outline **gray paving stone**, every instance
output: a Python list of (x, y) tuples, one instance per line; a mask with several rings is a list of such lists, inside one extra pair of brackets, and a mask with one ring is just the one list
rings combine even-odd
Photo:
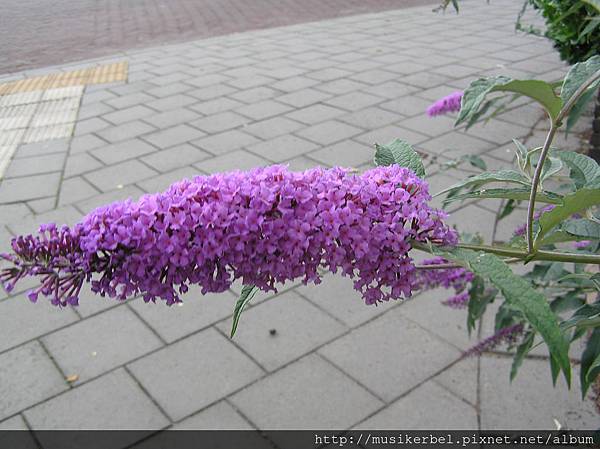
[[(20, 218), (31, 214), (31, 210), (23, 203), (17, 203), (13, 204), (9, 204), (0, 206), (0, 224), (12, 222), (16, 221)], [(4, 227), (0, 226), (0, 240), (9, 237), (4, 234)]]
[(232, 98), (248, 104), (252, 104), (258, 102), (274, 97), (280, 93), (279, 91), (265, 86), (261, 86), (243, 90), (229, 95)]
[(366, 88), (370, 85), (363, 83), (344, 78), (326, 83), (321, 84), (315, 88), (333, 94), (337, 95), (344, 94), (351, 92), (356, 91), (363, 88)]
[[(157, 430), (165, 427), (170, 423), (131, 377), (123, 369), (119, 369), (39, 405), (25, 412), (25, 417), (34, 430), (78, 429), (95, 430), (107, 429), (122, 430)], [(124, 438), (128, 435), (134, 438), (139, 438), (139, 432), (121, 435), (118, 441), (124, 445), (134, 443), (135, 439), (126, 442)], [(69, 419), (65, 420), (66, 415)]]
[(222, 84), (216, 84), (210, 86), (197, 89), (188, 92), (188, 95), (194, 96), (200, 100), (204, 101), (235, 93), (238, 90), (228, 85)]
[(84, 284), (79, 295), (79, 303), (75, 309), (74, 309), (77, 314), (83, 318), (85, 318), (98, 313), (124, 304), (127, 302), (116, 298), (102, 297), (99, 295), (92, 292), (89, 284)]
[(377, 85), (389, 81), (394, 80), (398, 80), (398, 74), (390, 72), (385, 70), (379, 69), (372, 69), (374, 70), (369, 70), (350, 76), (350, 80), (356, 81), (372, 85)]
[(204, 136), (205, 133), (188, 125), (182, 124), (144, 136), (144, 139), (160, 149), (163, 149), (186, 143)]
[(553, 388), (548, 361), (526, 359), (513, 382), (509, 381), (512, 358), (481, 357), (481, 427), (485, 429), (505, 429), (516, 428), (527, 430), (554, 428), (554, 418), (564, 427), (576, 430), (589, 430), (597, 428), (598, 418), (592, 401), (582, 401), (579, 391), (579, 382), (575, 382), (569, 391), (561, 378)]
[(308, 124), (317, 124), (344, 114), (345, 111), (327, 105), (319, 104), (314, 105), (299, 109), (291, 113), (287, 114), (287, 117)]
[[(0, 430), (4, 431), (5, 430), (29, 430), (24, 420), (20, 415), (17, 415), (12, 418), (7, 419), (1, 422), (0, 423)], [(4, 446), (5, 443), (0, 436), (0, 443), (5, 447), (11, 447), (9, 446)], [(32, 447), (32, 448), (37, 447), (34, 443), (33, 445), (27, 447), (27, 448)]]
[[(233, 311), (237, 297), (230, 292), (202, 295), (198, 287), (192, 286), (189, 292), (181, 297), (183, 302), (170, 307), (166, 306), (163, 301), (159, 301), (155, 304), (151, 303), (145, 303), (141, 298), (132, 302), (131, 306), (163, 339), (169, 343), (213, 324), (231, 315)], [(232, 324), (226, 320), (227, 325)]]
[(10, 164), (4, 175), (4, 178), (20, 177), (24, 176), (48, 173), (52, 172), (61, 171), (63, 167), (65, 157), (65, 153), (55, 153), (47, 155), (27, 158), (14, 159)]
[(203, 101), (191, 106), (189, 108), (204, 115), (210, 115), (215, 114), (237, 108), (245, 105), (245, 103), (226, 97), (220, 97), (215, 99), (207, 101)]
[(353, 92), (344, 95), (338, 96), (326, 101), (327, 104), (350, 111), (357, 111), (381, 102), (381, 98), (376, 96), (367, 94), (362, 92)]
[(307, 74), (308, 77), (322, 81), (330, 81), (336, 79), (342, 78), (352, 74), (350, 71), (344, 70), (337, 68), (331, 67), (320, 70), (314, 71)]
[(273, 83), (273, 79), (262, 75), (256, 75), (248, 76), (228, 81), (228, 84), (236, 88), (242, 89), (246, 89)]
[(64, 177), (67, 178), (78, 175), (103, 167), (103, 164), (93, 157), (86, 153), (81, 153), (79, 154), (71, 155), (67, 157), (64, 170)]
[(304, 76), (298, 76), (278, 81), (270, 85), (274, 88), (280, 91), (289, 93), (304, 89), (310, 87), (315, 86), (320, 84), (320, 81), (315, 79), (311, 79)]
[(75, 136), (85, 135), (86, 134), (96, 132), (111, 126), (111, 124), (101, 118), (97, 117), (93, 117), (85, 120), (81, 120), (76, 122), (74, 133)]
[(76, 206), (85, 213), (89, 213), (96, 208), (117, 201), (128, 199), (136, 200), (145, 193), (137, 187), (132, 185), (129, 185), (122, 188), (117, 188), (83, 201), (77, 203)]
[(426, 110), (433, 102), (411, 95), (401, 97), (397, 98), (379, 105), (380, 108), (392, 111), (408, 117), (425, 114)]
[(422, 134), (394, 125), (389, 125), (382, 128), (373, 130), (355, 137), (354, 139), (369, 145), (374, 145), (375, 143), (386, 144), (391, 142), (399, 138), (405, 140), (413, 145), (416, 145), (429, 139), (428, 137)]
[(248, 150), (274, 162), (281, 162), (299, 155), (307, 153), (317, 148), (317, 145), (311, 142), (292, 135), (283, 135), (276, 138), (248, 146)]
[(418, 88), (405, 83), (401, 83), (396, 81), (388, 81), (377, 85), (367, 87), (363, 89), (362, 88), (363, 92), (381, 97), (384, 99), (398, 98), (404, 96), (408, 97), (408, 94), (411, 94), (419, 90)]
[(141, 104), (147, 104), (153, 100), (155, 100), (155, 98), (145, 93), (141, 92), (137, 92), (104, 101), (106, 104), (120, 110), (129, 107)]
[[(171, 83), (164, 84), (158, 87), (152, 88), (147, 90), (147, 93), (153, 96), (160, 98), (182, 93), (188, 91), (192, 89), (192, 87), (186, 84), (178, 82), (169, 82)], [(155, 78), (151, 80), (154, 84)]]
[(83, 175), (90, 183), (103, 192), (105, 192), (130, 184), (137, 182), (157, 174), (155, 171), (136, 160), (132, 160), (101, 169), (97, 171)]
[[(255, 380), (263, 374), (261, 369), (222, 335), (213, 329), (208, 329), (171, 345), (133, 363), (130, 367), (132, 373), (172, 419), (179, 420), (212, 403)], [(177, 382), (173, 382), (173, 374), (177, 373)]]
[(67, 152), (69, 149), (69, 143), (68, 139), (56, 139), (47, 141), (25, 144), (20, 146), (13, 158), (18, 158), (38, 156), (50, 154)]
[(224, 401), (221, 401), (190, 417), (173, 426), (173, 430), (252, 430), (254, 429), (231, 405)]
[(462, 350), (467, 350), (478, 342), (475, 334), (469, 337), (467, 330), (465, 311), (452, 310), (440, 302), (454, 295), (454, 290), (439, 289), (425, 291), (403, 304), (400, 313), (407, 318), (412, 321)]
[(194, 126), (208, 133), (216, 133), (228, 130), (248, 123), (251, 120), (233, 112), (227, 111), (199, 119), (191, 123)]
[[(50, 304), (49, 301), (41, 297), (37, 304), (33, 304), (24, 293), (0, 302), (0, 308), (1, 312), (0, 317), (1, 326), (4, 338), (0, 342), (0, 352), (16, 346), (27, 341), (79, 320), (77, 316), (72, 309), (61, 309)], [(23, 326), (23, 322), (27, 322), (27, 326)]]
[(67, 376), (72, 375), (78, 375), (80, 379), (75, 383), (89, 380), (129, 361), (161, 347), (163, 342), (127, 307), (117, 307), (65, 328), (44, 337), (42, 341), (56, 362)]
[(429, 117), (424, 114), (401, 121), (400, 125), (404, 128), (423, 134), (433, 137), (436, 137), (450, 132), (454, 130), (454, 121), (452, 118), (445, 116)]
[(0, 406), (0, 419), (5, 418), (67, 389), (68, 387), (62, 375), (56, 368), (40, 344), (35, 341), (7, 352), (0, 354), (0, 392), (2, 399)]
[(197, 169), (188, 166), (176, 169), (148, 179), (138, 182), (137, 185), (145, 191), (151, 193), (166, 191), (171, 184), (186, 179), (191, 179), (194, 177), (202, 174)]
[(303, 171), (320, 166), (321, 165), (317, 162), (304, 156), (300, 156), (295, 158), (294, 158), (287, 161), (286, 160), (284, 164), (288, 166), (289, 170), (294, 171)]
[[(264, 302), (244, 312), (244, 322), (238, 328), (235, 338), (238, 345), (270, 372), (306, 354), (315, 348), (343, 333), (347, 328), (293, 292), (286, 292), (281, 295)], [(222, 322), (218, 326), (224, 334), (228, 334), (232, 324), (228, 322)], [(275, 335), (269, 334), (273, 328), (277, 331)], [(301, 333), (305, 337), (301, 339), (297, 338)]]
[(150, 101), (145, 104), (149, 107), (157, 111), (162, 112), (168, 111), (181, 108), (195, 103), (198, 101), (196, 98), (188, 95), (179, 94), (169, 96), (156, 100)]
[(288, 119), (284, 117), (275, 117), (267, 120), (254, 123), (245, 127), (244, 126), (244, 131), (266, 140), (285, 134), (293, 132), (303, 127), (303, 125), (293, 120)]
[(157, 128), (161, 129), (168, 128), (172, 126), (187, 123), (199, 118), (200, 115), (185, 108), (179, 108), (145, 117), (143, 121), (148, 123)]
[(101, 118), (108, 121), (114, 125), (119, 125), (146, 117), (153, 114), (155, 112), (153, 110), (145, 106), (141, 105), (137, 105), (123, 109), (120, 109), (114, 112), (102, 115)]
[(317, 143), (327, 145), (346, 139), (361, 133), (361, 129), (334, 120), (330, 120), (304, 129), (297, 132), (298, 135)]
[(240, 170), (249, 170), (249, 169), (268, 165), (267, 161), (253, 154), (243, 150), (237, 150), (193, 165), (195, 167), (204, 172), (209, 174), (221, 172), (225, 172), (237, 169)]
[[(85, 94), (83, 98), (83, 103), (80, 108), (78, 112), (78, 120), (84, 120), (101, 116), (101, 115), (113, 112), (116, 109), (104, 103), (100, 102), (86, 103), (85, 100), (89, 94)], [(114, 97), (115, 99), (119, 99), (119, 97)]]
[(121, 125), (107, 128), (97, 132), (97, 135), (107, 141), (113, 143), (131, 139), (143, 135), (148, 134), (156, 130), (154, 127), (138, 120), (135, 120)]
[(321, 149), (308, 154), (309, 157), (329, 166), (358, 167), (364, 164), (372, 161), (375, 153), (373, 147), (350, 140), (346, 140)]
[(72, 154), (76, 154), (86, 152), (93, 149), (108, 145), (106, 141), (92, 134), (88, 134), (80, 136), (76, 136), (72, 139), (71, 143), (70, 148)]
[(28, 216), (8, 225), (10, 230), (15, 234), (25, 234), (37, 232), (41, 223), (54, 223), (59, 227), (64, 224), (71, 226), (78, 222), (82, 217), (81, 213), (71, 206), (64, 206), (57, 208), (52, 207), (52, 210), (46, 212)]
[[(472, 127), (467, 131), (469, 135), (475, 136), (493, 143), (497, 145), (509, 144), (513, 138), (521, 139), (529, 133), (530, 129), (526, 126), (520, 126), (513, 124), (509, 124), (499, 120), (495, 120), (494, 122), (489, 124), (489, 126), (484, 126), (477, 124)], [(539, 145), (543, 145), (542, 141)]]
[[(319, 350), (318, 351), (349, 375), (358, 380), (387, 401), (392, 400), (444, 368), (460, 357), (460, 352), (407, 319), (401, 313), (402, 307), (398, 307)], [(357, 353), (363, 354), (360, 358), (355, 357)], [(413, 351), (416, 346), (420, 351)]]
[(261, 429), (340, 429), (349, 428), (380, 407), (381, 402), (340, 371), (316, 355), (309, 355), (236, 394), (231, 398), (231, 402), (237, 407), (254, 423)]
[(219, 74), (209, 74), (201, 76), (195, 77), (190, 79), (186, 80), (186, 84), (189, 84), (196, 87), (203, 87), (210, 86), (224, 82), (230, 80), (230, 78), (226, 76)]
[(60, 173), (56, 172), (49, 174), (35, 175), (17, 178), (5, 179), (0, 182), (0, 203), (9, 203), (46, 197), (50, 195), (55, 195), (58, 189), (60, 181)]
[(471, 405), (476, 406), (478, 393), (478, 357), (468, 357), (449, 368), (433, 379), (433, 382), (443, 387), (451, 392), (455, 395), (470, 403)]
[(374, 429), (389, 430), (398, 429), (399, 425), (406, 430), (427, 430), (433, 428), (437, 430), (478, 430), (477, 414), (475, 408), (431, 381), (424, 384), (357, 426), (360, 429), (370, 430)]
[(291, 107), (271, 100), (267, 100), (241, 107), (235, 110), (236, 112), (256, 120), (261, 120), (285, 113), (291, 110)]
[(181, 167), (188, 166), (192, 164), (203, 160), (211, 156), (209, 154), (189, 144), (183, 144), (178, 146), (169, 148), (143, 157), (141, 159), (144, 163), (150, 166), (160, 172), (168, 172)]
[(141, 156), (156, 152), (157, 150), (155, 147), (139, 139), (134, 138), (114, 144), (106, 145), (90, 151), (91, 155), (106, 165), (110, 165), (130, 159), (137, 158)]
[(100, 192), (93, 187), (81, 177), (73, 177), (62, 181), (59, 197), (58, 205), (62, 206), (74, 203), (91, 197), (100, 193)]
[(352, 125), (368, 129), (375, 129), (382, 126), (392, 124), (397, 124), (401, 122), (403, 117), (397, 114), (381, 109), (378, 107), (368, 107), (368, 108), (340, 117), (339, 120)]
[(331, 94), (323, 92), (311, 88), (308, 88), (290, 93), (276, 97), (278, 101), (288, 104), (297, 108), (301, 108), (320, 102), (329, 98), (331, 98)]
[(231, 130), (216, 134), (193, 141), (192, 144), (215, 155), (220, 155), (235, 150), (253, 145), (260, 141), (253, 136), (244, 132), (237, 130)]

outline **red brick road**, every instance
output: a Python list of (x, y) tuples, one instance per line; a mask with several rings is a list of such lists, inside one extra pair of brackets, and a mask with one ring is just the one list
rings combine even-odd
[(272, 27), (368, 12), (373, 12), (439, 2), (437, 0), (0, 0), (0, 74), (106, 55), (119, 51), (255, 29)]

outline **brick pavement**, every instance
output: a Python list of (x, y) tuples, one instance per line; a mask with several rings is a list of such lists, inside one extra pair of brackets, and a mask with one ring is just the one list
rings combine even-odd
[[(599, 420), (590, 401), (581, 403), (577, 389), (552, 388), (544, 351), (525, 361), (523, 372), (509, 388), (510, 358), (501, 353), (463, 360), (459, 357), (476, 339), (465, 332), (465, 313), (442, 307), (443, 290), (424, 293), (409, 302), (365, 307), (347, 279), (328, 275), (321, 286), (286, 285), (277, 295), (261, 296), (245, 313), (235, 340), (227, 336), (238, 286), (226, 294), (201, 297), (194, 288), (179, 307), (145, 304), (138, 299), (121, 303), (84, 294), (79, 308), (58, 311), (45, 303), (31, 304), (22, 293), (0, 294), (0, 428), (215, 428), (498, 428), (553, 428), (555, 419), (568, 428), (596, 428)], [(6, 249), (10, 235), (32, 231), (40, 222), (74, 223), (95, 206), (163, 189), (173, 181), (198, 174), (284, 162), (294, 169), (337, 164), (367, 169), (373, 154), (372, 144), (400, 137), (411, 141), (427, 156), (432, 191), (439, 191), (467, 173), (468, 169), (439, 171), (439, 163), (465, 153), (479, 154), (492, 169), (511, 164), (510, 139), (530, 133), (525, 123), (534, 122), (541, 111), (523, 102), (485, 127), (478, 126), (468, 133), (451, 130), (451, 118), (428, 119), (423, 112), (430, 101), (465, 85), (474, 76), (501, 72), (520, 77), (559, 78), (566, 70), (546, 41), (513, 33), (513, 21), (519, 0), (494, 0), (491, 5), (467, 1), (461, 15), (433, 15), (428, 7), (390, 11), (220, 37), (126, 53), (130, 68), (129, 83), (86, 87), (73, 138), (20, 145), (0, 185), (0, 249)], [(492, 238), (493, 203), (455, 205), (449, 222)], [(489, 335), (494, 316), (485, 314), (480, 335)], [(533, 132), (532, 144), (543, 139), (539, 131)], [(74, 383), (64, 380), (71, 375), (80, 376)], [(516, 226), (523, 216), (509, 219)], [(577, 144), (572, 137), (563, 144)]]
[(436, 4), (437, 0), (256, 0), (250, 2), (242, 0), (143, 0), (133, 1), (111, 0), (53, 0), (51, 8), (44, 0), (3, 0), (0, 21), (0, 73), (12, 72), (113, 54), (118, 51), (122, 51), (245, 31), (294, 24), (369, 12), (381, 11), (425, 4)]

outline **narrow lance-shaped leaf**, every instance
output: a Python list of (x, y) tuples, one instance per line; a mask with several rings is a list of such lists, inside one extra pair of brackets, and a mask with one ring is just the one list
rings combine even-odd
[(527, 178), (518, 172), (513, 170), (500, 170), (495, 172), (487, 172), (467, 178), (443, 190), (435, 195), (436, 196), (446, 193), (453, 190), (468, 187), (473, 187), (473, 188), (490, 183), (499, 182), (514, 183), (529, 186), (530, 182)]
[[(445, 203), (449, 203), (455, 201), (459, 201), (467, 199), (504, 199), (520, 201), (528, 201), (530, 196), (530, 189), (514, 188), (515, 189), (500, 188), (493, 188), (491, 189), (486, 189), (454, 195), (445, 199)], [(557, 204), (561, 204), (562, 200), (562, 197), (556, 194), (549, 192), (537, 192), (536, 201), (542, 203)]]
[(585, 185), (591, 183), (600, 173), (600, 168), (594, 160), (582, 154), (571, 151), (558, 151), (553, 154), (563, 161), (571, 170), (571, 178), (574, 182), (577, 188), (581, 188)]
[(447, 251), (435, 251), (447, 259), (466, 263), (469, 269), (477, 275), (487, 279), (498, 288), (509, 304), (521, 311), (524, 316), (535, 330), (540, 334), (548, 346), (553, 363), (563, 371), (565, 378), (570, 386), (571, 372), (568, 354), (569, 344), (559, 326), (558, 318), (551, 309), (545, 297), (533, 288), (530, 283), (522, 277), (515, 275), (505, 263), (495, 255), (487, 253), (480, 253), (464, 249), (457, 248)]
[(582, 354), (580, 374), (582, 398), (584, 398), (590, 386), (600, 373), (600, 328), (595, 328), (588, 341), (586, 348)]
[(517, 373), (520, 368), (525, 357), (528, 353), (532, 346), (534, 341), (535, 333), (530, 331), (526, 336), (522, 342), (517, 348), (515, 356), (514, 356), (510, 374), (510, 380), (513, 381)]
[(411, 145), (405, 141), (397, 138), (396, 140), (386, 145), (375, 144), (376, 150), (374, 161), (377, 166), (386, 166), (394, 164), (409, 168), (418, 176), (422, 178), (425, 176), (425, 169), (421, 158)]
[[(572, 66), (564, 80), (561, 91), (561, 98), (564, 103), (567, 103), (579, 88), (599, 70), (600, 70), (600, 55), (596, 55), (583, 62), (578, 63)], [(594, 90), (600, 84), (600, 80), (598, 80), (588, 87), (588, 90)]]
[(553, 85), (541, 80), (514, 80), (505, 76), (495, 76), (497, 77), (481, 78), (471, 83), (464, 93), (461, 105), (461, 109), (457, 118), (455, 125), (456, 126), (470, 119), (473, 115), (477, 114), (486, 98), (490, 93), (497, 92), (510, 92), (526, 96), (535, 100), (543, 106), (552, 119), (556, 118), (562, 107), (562, 101), (554, 92)]
[(576, 213), (584, 210), (590, 207), (600, 203), (600, 189), (589, 189), (585, 188), (577, 191), (564, 197), (562, 203), (553, 209), (542, 214), (539, 220), (539, 229), (535, 239), (535, 249), (544, 243), (544, 238), (548, 233), (562, 222)]
[(230, 337), (233, 338), (238, 326), (241, 315), (243, 311), (248, 304), (252, 299), (258, 290), (257, 286), (251, 285), (243, 285), (239, 299), (237, 301), (234, 309), (232, 327)]

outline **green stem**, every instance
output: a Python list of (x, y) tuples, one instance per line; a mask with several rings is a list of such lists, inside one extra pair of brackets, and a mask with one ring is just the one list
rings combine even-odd
[[(534, 254), (530, 254), (526, 251), (513, 248), (507, 248), (484, 245), (477, 245), (473, 244), (459, 243), (456, 247), (476, 251), (480, 251), (506, 257), (530, 261), (532, 260), (547, 261), (568, 262), (600, 265), (600, 255), (590, 254), (583, 254), (546, 251), (538, 250)], [(429, 246), (418, 242), (411, 242), (412, 247), (426, 252), (431, 253)]]

